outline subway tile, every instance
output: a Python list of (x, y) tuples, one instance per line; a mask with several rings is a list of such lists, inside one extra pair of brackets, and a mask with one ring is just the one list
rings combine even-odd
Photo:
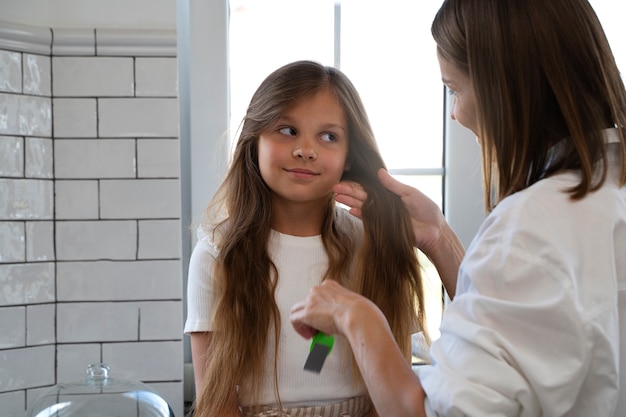
[(62, 262), (57, 264), (57, 296), (59, 301), (79, 301), (83, 300), (100, 301), (116, 300), (120, 301), (129, 300), (182, 300), (182, 274), (179, 260), (155, 260), (153, 261), (128, 261)]
[(152, 302), (139, 303), (140, 313), (140, 320), (139, 337), (141, 341), (154, 340), (181, 339), (183, 332), (183, 310), (182, 301), (156, 301)]
[(98, 188), (98, 180), (60, 180), (55, 182), (55, 200), (56, 218), (60, 220), (73, 219), (73, 220), (98, 219), (99, 213)]
[(166, 401), (172, 410), (175, 416), (184, 416), (184, 401), (182, 393), (183, 389), (183, 382), (155, 382), (146, 384)]
[(52, 386), (46, 386), (42, 387), (32, 388), (26, 390), (26, 395), (27, 409), (30, 409), (34, 402), (38, 400), (43, 396), (49, 395), (51, 390)]
[(2, 377), (0, 377), (0, 392), (2, 392), (53, 385), (55, 380), (54, 363), (55, 365), (55, 348), (53, 344), (46, 346), (42, 346), (19, 349), (5, 350), (0, 351), (0, 369), (2, 373)]
[(95, 56), (95, 29), (80, 29), (52, 28), (53, 35), (52, 52), (52, 56)]
[(54, 77), (53, 84), (55, 97), (132, 97), (134, 93), (133, 59), (126, 57), (53, 57), (52, 64)]
[(0, 178), (0, 207), (0, 220), (21, 220), (52, 219), (53, 215), (53, 182), (49, 180), (19, 179), (4, 179)]
[(57, 379), (59, 383), (65, 383), (83, 380), (86, 378), (89, 365), (101, 362), (101, 347), (99, 343), (86, 343), (84, 344), (57, 344)]
[(55, 304), (42, 304), (40, 305), (31, 305), (26, 307), (26, 342), (28, 346), (50, 344), (55, 343), (56, 339), (55, 334), (55, 319), (56, 313), (55, 308)]
[(25, 391), (16, 391), (4, 393), (0, 393), (0, 415), (8, 417), (20, 417), (24, 415)]
[(0, 329), (2, 329), (2, 335), (0, 338), (0, 349), (6, 349), (22, 347), (26, 345), (26, 307), (0, 307)]
[(136, 84), (136, 95), (139, 97), (178, 97), (177, 58), (136, 58), (135, 62)]
[(24, 222), (4, 222), (0, 221), (0, 263), (6, 263), (25, 262), (26, 258), (26, 243)]
[(28, 178), (53, 178), (53, 150), (52, 139), (44, 138), (25, 138), (25, 176)]
[(26, 259), (29, 262), (44, 261), (50, 261), (55, 259), (54, 250), (54, 223), (51, 221), (39, 221), (35, 222), (26, 222)]
[(22, 54), (18, 52), (15, 52), (0, 50), (0, 91), (20, 93), (22, 92), (22, 68), (21, 64)]
[(101, 216), (105, 219), (134, 218), (138, 219), (153, 218), (180, 218), (180, 185), (178, 180), (166, 180), (102, 180), (100, 184), (100, 198)]
[(133, 98), (121, 99), (101, 98), (99, 102), (99, 136), (104, 137), (178, 137), (178, 100), (174, 98)]
[(54, 114), (55, 138), (84, 138), (97, 137), (97, 120), (96, 99), (78, 98), (53, 98)]
[(23, 59), (24, 76), (23, 85), (23, 92), (26, 94), (46, 96), (51, 96), (51, 70), (50, 57), (38, 55), (24, 54)]
[(137, 226), (135, 221), (57, 221), (56, 226), (56, 238), (57, 260), (63, 261), (72, 260), (93, 260), (104, 259), (123, 260), (136, 259), (137, 236)]
[(180, 178), (180, 156), (179, 141), (176, 139), (139, 139), (137, 142), (137, 170), (139, 178)]
[(74, 178), (86, 179), (91, 178), (136, 178), (135, 140), (129, 139), (56, 139), (54, 148), (55, 160), (55, 175), (57, 179)]
[(61, 303), (57, 305), (57, 343), (111, 342), (116, 341), (132, 341), (138, 339), (138, 331), (139, 309), (135, 303), (125, 303), (116, 302), (112, 303)]
[(22, 264), (0, 265), (0, 287), (2, 290), (0, 293), (0, 306), (31, 304), (51, 302), (55, 300), (55, 272), (54, 263), (24, 263)]
[(103, 361), (111, 365), (111, 376), (116, 375), (121, 378), (135, 380), (140, 379), (145, 382), (167, 381), (182, 380), (182, 366), (183, 360), (182, 341), (168, 341), (164, 342), (107, 343), (103, 344)]
[(139, 231), (138, 259), (169, 259), (181, 257), (181, 224), (179, 220), (146, 220), (138, 222)]
[(19, 137), (4, 136), (0, 136), (0, 177), (24, 177), (24, 146), (23, 138)]
[(0, 134), (9, 135), (36, 136), (51, 137), (52, 127), (52, 120), (51, 99), (46, 97), (41, 97), (21, 95), (4, 93), (0, 93)]

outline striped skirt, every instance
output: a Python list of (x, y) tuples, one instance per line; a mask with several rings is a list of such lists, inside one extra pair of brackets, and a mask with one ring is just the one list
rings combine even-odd
[(368, 396), (359, 396), (340, 402), (317, 406), (280, 409), (270, 406), (260, 406), (244, 407), (241, 414), (245, 417), (364, 417), (368, 416), (372, 406), (371, 402)]

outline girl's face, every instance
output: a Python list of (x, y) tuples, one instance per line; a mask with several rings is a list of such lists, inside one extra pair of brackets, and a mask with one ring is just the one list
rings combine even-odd
[(287, 202), (305, 203), (320, 200), (327, 201), (333, 185), (340, 181), (345, 168), (349, 142), (347, 124), (344, 112), (331, 90), (323, 89), (312, 96), (303, 98), (285, 110), (275, 125), (267, 131), (260, 135), (258, 150), (259, 167), (263, 179), (277, 197)]
[(478, 137), (477, 121), (475, 109), (475, 100), (473, 87), (469, 76), (462, 71), (448, 60), (444, 58), (438, 53), (437, 55), (439, 62), (443, 83), (447, 86), (453, 98), (451, 110), (451, 118), (470, 130)]

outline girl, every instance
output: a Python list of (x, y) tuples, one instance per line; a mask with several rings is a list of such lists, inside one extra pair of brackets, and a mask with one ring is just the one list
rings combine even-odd
[[(312, 329), (347, 335), (378, 414), (386, 416), (515, 416), (622, 417), (626, 415), (626, 175), (626, 91), (600, 23), (587, 0), (445, 0), (432, 25), (443, 80), (453, 95), (452, 117), (477, 135), (482, 151), (486, 207), (490, 212), (463, 258), (463, 250), (438, 208), (418, 191), (397, 182), (381, 171), (380, 179), (405, 200), (413, 218), (418, 246), (432, 259), (444, 281), (457, 280), (441, 324), (441, 337), (433, 343), (430, 352), (431, 364), (420, 368), (419, 379), (402, 360), (379, 310), (367, 300), (330, 281), (315, 289), (304, 303), (295, 304), (291, 319), (302, 336), (310, 337)], [(363, 191), (343, 185), (335, 191), (347, 194), (337, 200), (351, 202), (357, 215)]]
[[(369, 400), (345, 339), (339, 336), (319, 375), (308, 373), (303, 369), (310, 346), (294, 332), (288, 321), (289, 307), (311, 288), (326, 279), (335, 280), (371, 299), (384, 313), (406, 361), (410, 360), (411, 334), (423, 328), (422, 289), (410, 218), (401, 200), (379, 184), (376, 173), (384, 165), (358, 93), (344, 73), (306, 60), (285, 65), (267, 77), (252, 97), (226, 178), (207, 210), (200, 237), (190, 260), (188, 292), (189, 305), (185, 332), (190, 334), (197, 391), (195, 417), (254, 415), (293, 415), (304, 413), (327, 416), (349, 415), (362, 416), (369, 413)], [(370, 197), (363, 207), (363, 224), (334, 203), (332, 187), (342, 179), (362, 182)]]

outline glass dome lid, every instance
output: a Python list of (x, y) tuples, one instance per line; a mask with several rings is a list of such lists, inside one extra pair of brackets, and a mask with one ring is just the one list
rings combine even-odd
[(110, 367), (106, 364), (98, 363), (89, 365), (87, 369), (87, 378), (80, 381), (58, 384), (43, 392), (31, 405), (27, 411), (26, 417), (175, 417), (167, 402), (148, 386), (142, 382), (113, 378), (109, 377)]

